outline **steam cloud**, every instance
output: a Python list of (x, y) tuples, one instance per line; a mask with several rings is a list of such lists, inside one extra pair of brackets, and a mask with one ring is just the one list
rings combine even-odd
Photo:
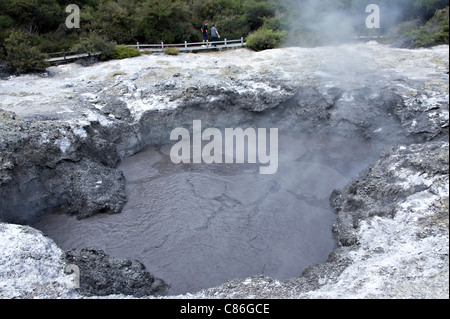
[[(341, 43), (352, 39), (358, 35), (366, 35), (383, 33), (401, 20), (403, 10), (402, 5), (398, 1), (380, 0), (352, 1), (346, 1), (326, 0), (322, 1), (310, 0), (282, 0), (289, 13), (288, 22), (290, 26), (289, 43), (296, 45), (317, 45)], [(366, 20), (370, 13), (366, 13), (366, 7), (371, 4), (375, 4), (379, 6), (381, 11), (381, 29), (376, 30), (367, 28), (366, 24)]]

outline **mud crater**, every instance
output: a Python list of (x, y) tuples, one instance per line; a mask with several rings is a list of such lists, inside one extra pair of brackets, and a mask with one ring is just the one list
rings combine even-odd
[(170, 159), (171, 144), (149, 147), (137, 154), (123, 160), (119, 167), (124, 173), (127, 183), (126, 190), (128, 201), (120, 215), (100, 215), (81, 220), (60, 214), (47, 215), (34, 226), (52, 238), (64, 250), (88, 247), (100, 248), (113, 257), (140, 260), (150, 273), (170, 284), (169, 294), (182, 294), (216, 286), (231, 279), (263, 274), (281, 280), (299, 276), (306, 267), (325, 261), (336, 245), (331, 229), (336, 217), (329, 204), (329, 196), (334, 189), (345, 186), (353, 176), (366, 167), (376, 158), (379, 151), (364, 140), (304, 134), (283, 133), (279, 137), (279, 169), (276, 175), (259, 175), (259, 166), (251, 164), (173, 164)]

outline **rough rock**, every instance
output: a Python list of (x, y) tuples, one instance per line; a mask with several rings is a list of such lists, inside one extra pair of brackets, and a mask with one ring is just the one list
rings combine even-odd
[(76, 291), (72, 277), (65, 275), (64, 270), (66, 265), (64, 261), (64, 253), (52, 240), (43, 236), (42, 233), (30, 227), (0, 223), (0, 272), (0, 298), (18, 298), (22, 299), (45, 298), (78, 298), (80, 297)]
[[(64, 252), (49, 238), (31, 227), (0, 223), (0, 272), (0, 298), (40, 299), (83, 298), (98, 296), (106, 297), (110, 295), (121, 296), (133, 296), (138, 297), (147, 296), (164, 295), (167, 287), (164, 282), (148, 273), (140, 262), (107, 257), (104, 252), (93, 249), (83, 249)], [(72, 273), (68, 271), (74, 265), (78, 266), (77, 273)]]
[(86, 249), (69, 250), (65, 254), (65, 259), (68, 264), (73, 264), (78, 266), (80, 271), (80, 287), (79, 291), (82, 295), (91, 296), (125, 295), (137, 297), (161, 295), (165, 295), (168, 287), (166, 283), (162, 280), (154, 277), (146, 271), (145, 266), (137, 260), (126, 260), (110, 257), (100, 250), (86, 248)]
[(0, 204), (0, 220), (7, 222), (23, 224), (29, 224), (45, 213), (59, 210), (76, 215), (80, 218), (90, 216), (97, 213), (119, 213), (126, 201), (125, 190), (125, 181), (122, 173), (114, 169), (119, 159), (115, 151), (114, 145), (96, 135), (88, 135), (84, 129), (72, 127), (68, 124), (60, 122), (36, 121), (31, 121), (18, 118), (12, 113), (0, 110), (0, 127), (2, 131), (0, 138), (0, 196), (2, 200)]
[(434, 178), (438, 178), (436, 182), (442, 182), (442, 178), (448, 177), (449, 159), (449, 151), (448, 144), (436, 143), (427, 144), (413, 145), (407, 148), (402, 146), (393, 148), (382, 153), (380, 160), (365, 173), (363, 177), (356, 178), (354, 182), (345, 189), (334, 191), (331, 197), (331, 203), (338, 215), (334, 230), (340, 243), (345, 246), (350, 246), (358, 243), (357, 232), (361, 222), (369, 217), (377, 216), (382, 217), (395, 217), (398, 203), (404, 201), (408, 196), (431, 189), (431, 193), (435, 192), (432, 183)]
[[(137, 125), (136, 135), (143, 144), (159, 144), (168, 143), (171, 130), (176, 127), (191, 128), (193, 120), (201, 119), (204, 126), (222, 129), (228, 127), (276, 127), (281, 131), (285, 131), (323, 135), (337, 135), (347, 137), (356, 137), (370, 140), (375, 143), (394, 144), (424, 141), (448, 136), (448, 128), (442, 127), (441, 123), (432, 124), (427, 116), (423, 116), (421, 124), (414, 126), (418, 129), (405, 130), (411, 111), (401, 96), (390, 90), (364, 87), (355, 89), (330, 88), (325, 92), (320, 92), (317, 87), (305, 86), (287, 89), (271, 96), (270, 102), (263, 102), (265, 95), (258, 92), (242, 94), (235, 91), (221, 90), (207, 87), (200, 91), (196, 90), (186, 91), (177, 109), (162, 111), (149, 111), (142, 114)], [(427, 132), (419, 127), (429, 127)], [(214, 96), (213, 104), (208, 97)], [(251, 105), (258, 105), (256, 109)], [(417, 121), (421, 120), (416, 115)]]

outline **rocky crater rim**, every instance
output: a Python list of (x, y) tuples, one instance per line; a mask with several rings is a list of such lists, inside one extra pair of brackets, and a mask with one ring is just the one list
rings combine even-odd
[[(443, 140), (448, 136), (448, 102), (435, 98), (431, 107), (416, 97), (415, 102), (407, 101), (392, 89), (361, 87), (349, 90), (332, 87), (323, 92), (314, 86), (291, 88), (289, 95), (263, 92), (243, 94), (209, 87), (180, 95), (177, 99), (181, 106), (174, 109), (145, 111), (138, 120), (132, 117), (125, 103), (120, 101), (109, 101), (107, 113), (116, 115), (106, 124), (99, 120), (107, 112), (93, 108), (90, 112), (96, 116), (88, 124), (55, 120), (39, 120), (23, 119), (10, 112), (2, 111), (0, 115), (2, 120), (0, 190), (3, 196), (1, 217), (3, 221), (28, 224), (46, 212), (59, 210), (85, 218), (97, 213), (119, 213), (126, 201), (124, 176), (115, 168), (122, 158), (135, 154), (147, 146), (168, 144), (171, 130), (177, 127), (192, 129), (192, 122), (201, 118), (204, 127), (277, 128), (282, 131), (329, 136), (336, 135), (351, 138), (357, 137), (381, 145), (407, 144), (438, 139)], [(20, 200), (21, 194), (27, 194), (28, 201)], [(212, 95), (215, 99), (214, 104), (208, 100)]]
[[(243, 57), (239, 62), (228, 55), (214, 56), (200, 69), (197, 56), (187, 55), (185, 59), (154, 57), (144, 57), (86, 68), (79, 72), (79, 66), (71, 65), (52, 68), (48, 78), (38, 79), (34, 76), (14, 77), (2, 82), (4, 100), (0, 105), (0, 166), (1, 221), (28, 225), (44, 214), (58, 210), (84, 218), (100, 213), (119, 213), (126, 201), (124, 176), (116, 168), (121, 159), (136, 153), (148, 145), (167, 143), (170, 132), (174, 127), (189, 127), (193, 120), (201, 119), (208, 127), (276, 127), (293, 132), (316, 134), (337, 134), (349, 137), (357, 136), (384, 146), (395, 145), (380, 156), (380, 160), (345, 189), (334, 192), (330, 199), (339, 216), (334, 229), (341, 247), (331, 256), (329, 262), (309, 269), (300, 281), (314, 277), (314, 283), (308, 282), (315, 290), (322, 286), (321, 272), (326, 268), (331, 281), (338, 282), (336, 278), (356, 260), (348, 253), (361, 247), (361, 227), (370, 224), (373, 216), (395, 218), (397, 211), (405, 211), (415, 194), (429, 192), (435, 195), (435, 201), (426, 207), (448, 206), (448, 185), (442, 184), (448, 176), (448, 159), (441, 150), (448, 150), (448, 50), (440, 47), (425, 51), (397, 50), (377, 45), (343, 47), (340, 58), (333, 62), (327, 54), (336, 53), (337, 48), (313, 49), (284, 49), (256, 54), (243, 50)], [(60, 76), (68, 76), (56, 95), (48, 92), (55, 80), (61, 83)], [(380, 177), (387, 179), (380, 199), (379, 185), (372, 183)], [(363, 48), (362, 60), (355, 62), (352, 54)], [(151, 65), (142, 72), (142, 61), (150, 59)], [(14, 90), (14, 81), (18, 81), (20, 93)], [(426, 155), (421, 159), (419, 155), (422, 149)], [(169, 81), (164, 80), (169, 73), (172, 77)], [(330, 265), (339, 266), (332, 272)], [(69, 76), (78, 71), (79, 77)], [(341, 76), (342, 69), (349, 72)], [(206, 75), (209, 83), (203, 83)], [(108, 72), (99, 73), (102, 68)]]

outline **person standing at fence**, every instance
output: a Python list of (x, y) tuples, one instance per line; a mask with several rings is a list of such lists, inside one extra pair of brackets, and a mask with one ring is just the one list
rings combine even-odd
[(220, 35), (217, 28), (216, 24), (213, 24), (213, 26), (211, 30), (211, 34), (213, 38), (213, 43), (214, 47), (217, 47), (217, 44), (216, 43), (220, 37)]
[(208, 25), (209, 23), (207, 22), (202, 26), (201, 31), (203, 35), (203, 43), (208, 43)]

